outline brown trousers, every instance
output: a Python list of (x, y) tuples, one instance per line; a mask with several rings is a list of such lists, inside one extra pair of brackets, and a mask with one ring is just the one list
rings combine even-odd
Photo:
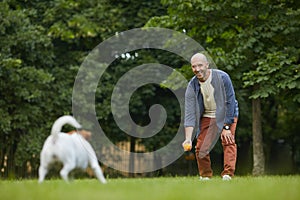
[[(197, 163), (198, 167), (199, 175), (203, 177), (212, 177), (213, 173), (213, 171), (211, 167), (211, 162), (209, 153), (204, 156), (201, 156), (201, 151), (199, 151), (203, 149), (203, 146), (207, 146), (209, 142), (208, 142), (207, 138), (212, 138), (214, 137), (209, 135), (214, 134), (215, 134), (216, 128), (211, 128), (216, 125), (215, 124), (215, 120), (216, 119), (212, 118), (203, 117), (202, 119), (201, 117), (201, 130), (200, 134), (197, 139), (196, 148), (195, 150), (196, 154)], [(223, 150), (224, 156), (224, 166), (221, 175), (222, 176), (227, 174), (233, 177), (234, 175), (236, 163), (237, 151), (237, 147), (235, 143), (230, 144), (226, 144), (222, 141)], [(237, 122), (237, 118), (235, 118), (233, 123), (230, 127), (231, 132), (235, 137), (235, 133)], [(213, 130), (215, 131), (210, 131)]]

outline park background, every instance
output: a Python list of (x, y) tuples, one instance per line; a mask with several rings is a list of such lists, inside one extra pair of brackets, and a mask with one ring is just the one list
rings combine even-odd
[[(0, 171), (0, 178), (36, 178), (39, 164), (39, 153), (55, 119), (64, 114), (72, 114), (72, 90), (76, 76), (81, 64), (90, 51), (103, 41), (123, 31), (144, 27), (165, 27), (183, 33), (194, 39), (203, 46), (219, 68), (225, 71), (231, 76), (240, 108), (240, 114), (236, 137), (238, 148), (237, 175), (292, 174), (300, 174), (300, 137), (299, 132), (300, 112), (300, 57), (300, 1), (278, 0), (217, 1), (203, 0), (102, 0), (98, 1), (86, 0), (2, 0), (0, 4)], [(142, 49), (119, 57), (105, 73), (97, 89), (96, 108), (99, 122), (112, 141), (122, 148), (135, 152), (153, 151), (167, 144), (177, 131), (181, 116), (178, 104), (172, 93), (166, 88), (155, 85), (146, 85), (135, 92), (130, 103), (130, 112), (136, 123), (143, 126), (149, 123), (148, 111), (153, 101), (164, 106), (168, 113), (167, 123), (161, 133), (147, 140), (130, 137), (118, 129), (111, 112), (110, 98), (114, 85), (123, 74), (134, 67), (144, 63), (160, 63), (174, 68), (190, 79), (192, 76), (189, 64), (177, 56), (165, 51), (150, 49)], [(166, 168), (148, 174), (126, 174), (103, 166), (105, 174), (112, 177), (127, 176), (197, 175), (196, 164), (193, 154), (185, 153), (182, 157)], [(214, 173), (220, 172), (222, 161), (222, 149), (218, 142), (212, 153)]]

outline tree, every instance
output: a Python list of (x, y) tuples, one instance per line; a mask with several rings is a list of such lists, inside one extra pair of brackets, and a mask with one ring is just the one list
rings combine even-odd
[[(41, 135), (35, 134), (46, 131), (46, 127), (40, 126), (40, 124), (45, 124), (48, 119), (40, 117), (49, 111), (49, 106), (51, 103), (45, 91), (49, 90), (54, 80), (53, 76), (46, 70), (53, 65), (52, 52), (51, 53), (52, 45), (48, 37), (44, 35), (44, 28), (40, 26), (31, 24), (30, 20), (26, 14), (18, 10), (11, 10), (7, 3), (1, 1), (0, 6), (1, 11), (0, 40), (1, 49), (0, 52), (0, 72), (1, 82), (0, 93), (1, 97), (0, 104), (0, 121), (1, 137), (0, 144), (1, 148), (0, 157), (2, 165), (6, 157), (9, 166), (14, 166), (15, 162), (14, 155), (16, 154), (21, 157), (25, 157), (30, 160), (37, 156), (39, 151), (37, 147), (41, 140)], [(32, 53), (37, 51), (39, 54)], [(30, 145), (35, 146), (32, 149)]]
[[(0, 63), (1, 63), (0, 76), (2, 80), (0, 89), (1, 99), (0, 103), (1, 107), (0, 142), (1, 147), (0, 158), (1, 168), (4, 164), (5, 156), (9, 154), (9, 165), (13, 167), (15, 163), (19, 166), (24, 166), (28, 160), (36, 171), (39, 159), (38, 154), (45, 138), (49, 135), (49, 131), (53, 121), (58, 117), (64, 114), (71, 114), (72, 104), (72, 90), (77, 72), (83, 60), (88, 53), (101, 42), (119, 32), (136, 27), (141, 27), (152, 15), (164, 12), (164, 8), (160, 6), (159, 1), (150, 2), (146, 1), (94, 1), (83, 0), (77, 1), (69, 0), (47, 1), (34, 0), (32, 1), (19, 0), (1, 2), (0, 36), (1, 40)], [(107, 88), (99, 99), (99, 107), (104, 111), (98, 116), (100, 120), (112, 120), (109, 110), (110, 106), (105, 107), (109, 101), (104, 99), (110, 95), (113, 81), (108, 77), (112, 76), (107, 71)], [(118, 135), (114, 135), (117, 141), (125, 139)], [(110, 127), (110, 121), (104, 121), (105, 126)], [(116, 67), (114, 73), (121, 69)], [(151, 93), (154, 87), (147, 90)], [(14, 173), (14, 166), (10, 174)], [(140, 104), (140, 100), (136, 101)]]
[[(261, 99), (270, 97), (270, 95), (277, 95), (284, 91), (289, 90), (289, 94), (292, 95), (294, 100), (298, 100), (298, 96), (296, 91), (299, 91), (299, 41), (299, 9), (299, 3), (292, 1), (262, 1), (252, 0), (245, 2), (237, 1), (204, 1), (193, 0), (188, 1), (174, 0), (161, 2), (168, 7), (168, 15), (160, 17), (154, 17), (147, 24), (147, 26), (161, 26), (174, 29), (180, 31), (184, 30), (188, 35), (200, 42), (212, 57), (219, 67), (228, 71), (231, 75), (237, 91), (237, 97), (241, 105), (247, 102), (249, 92), (252, 100), (252, 112), (254, 160), (253, 175), (260, 175), (264, 173), (264, 158), (262, 134), (260, 115), (261, 105)], [(245, 112), (241, 108), (241, 117), (249, 118)], [(267, 113), (263, 113), (263, 118), (267, 116)]]

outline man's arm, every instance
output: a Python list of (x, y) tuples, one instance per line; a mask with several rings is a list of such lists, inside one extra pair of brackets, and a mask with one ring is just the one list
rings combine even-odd
[(194, 127), (185, 127), (185, 140), (187, 141), (191, 141), (192, 137), (192, 132), (193, 134)]
[(223, 81), (224, 81), (224, 85), (226, 98), (226, 112), (224, 124), (224, 127), (221, 133), (221, 137), (222, 141), (226, 144), (232, 144), (236, 141), (234, 141), (234, 137), (231, 132), (230, 127), (231, 125), (234, 121), (235, 105), (236, 107), (235, 93), (230, 77), (227, 73), (226, 75)]
[(225, 91), (225, 95), (226, 103), (225, 101), (226, 111), (225, 120), (224, 125), (230, 125), (233, 123), (234, 119), (235, 105), (236, 107), (235, 97), (235, 93), (230, 77), (226, 72), (224, 77), (223, 75), (223, 80)]
[(188, 144), (188, 145), (192, 145), (192, 135), (194, 128), (195, 127), (185, 127), (185, 140), (182, 144), (183, 149), (184, 147), (184, 146)]
[(185, 95), (185, 117), (184, 121), (185, 131), (185, 140), (182, 144), (183, 148), (186, 144), (192, 145), (192, 136), (194, 129), (194, 128), (196, 125), (196, 103), (195, 92), (192, 86), (191, 81), (188, 85)]

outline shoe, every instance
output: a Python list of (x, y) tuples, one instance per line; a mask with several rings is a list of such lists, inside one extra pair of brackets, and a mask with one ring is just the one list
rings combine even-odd
[(222, 178), (222, 180), (227, 181), (231, 180), (232, 178), (231, 179), (230, 175), (223, 175)]
[(204, 177), (200, 176), (200, 180), (202, 181), (206, 181), (211, 179), (208, 177)]

